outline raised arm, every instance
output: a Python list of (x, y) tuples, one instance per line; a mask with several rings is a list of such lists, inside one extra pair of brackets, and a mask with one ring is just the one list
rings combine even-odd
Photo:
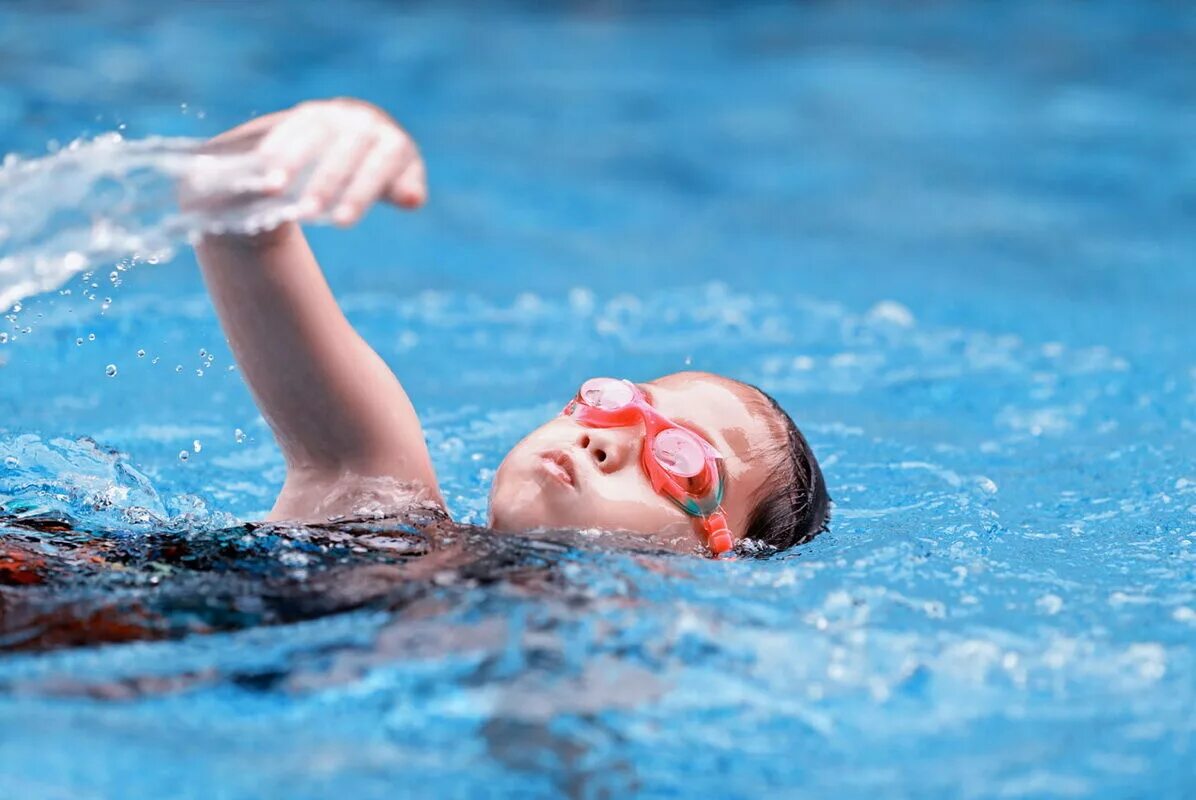
[[(345, 319), (298, 224), (288, 223), (268, 233), (251, 236), (207, 236), (196, 246), (201, 266), (222, 325), (241, 370), (286, 459), (287, 478), (269, 518), (315, 521), (368, 509), (392, 511), (421, 499), (443, 504), (418, 417), (398, 379)], [(411, 138), (383, 112), (359, 101), (337, 100), (309, 103), (253, 121), (225, 136), (257, 136), (256, 148), (273, 171), (271, 185), (280, 192), (299, 179), (306, 180), (300, 195), (304, 216), (330, 215), (340, 226), (354, 224), (375, 201), (385, 200), (406, 208), (418, 208), (426, 199), (425, 169)]]

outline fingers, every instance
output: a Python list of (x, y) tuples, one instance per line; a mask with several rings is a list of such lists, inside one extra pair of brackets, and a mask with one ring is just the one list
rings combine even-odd
[(264, 136), (256, 150), (267, 168), (265, 183), (268, 191), (280, 191), (290, 184), (294, 178), (303, 172), (326, 146), (334, 131), (320, 114), (300, 110), (284, 120)]
[(362, 172), (380, 135), (377, 125), (351, 125), (342, 130), (314, 169), (302, 193), (302, 202), (316, 214), (324, 213), (333, 208), (334, 202)]
[(410, 209), (415, 209), (420, 207), (426, 202), (428, 194), (425, 164), (422, 159), (417, 155), (407, 168), (391, 183), (387, 193), (388, 199), (403, 208)]
[(394, 130), (387, 130), (379, 139), (364, 159), (347, 187), (341, 195), (332, 215), (333, 221), (343, 227), (357, 222), (369, 207), (380, 198), (386, 189), (416, 156), (414, 147), (406, 137)]

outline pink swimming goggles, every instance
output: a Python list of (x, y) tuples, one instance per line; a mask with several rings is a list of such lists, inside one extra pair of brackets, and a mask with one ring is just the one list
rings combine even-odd
[(669, 499), (688, 515), (701, 519), (709, 548), (716, 556), (731, 549), (733, 542), (721, 504), (726, 482), (723, 458), (713, 446), (697, 433), (674, 422), (655, 409), (641, 390), (629, 381), (610, 378), (593, 378), (584, 383), (576, 396), (562, 412), (587, 427), (600, 428), (628, 427), (643, 422), (645, 433), (641, 456), (642, 466), (654, 490)]

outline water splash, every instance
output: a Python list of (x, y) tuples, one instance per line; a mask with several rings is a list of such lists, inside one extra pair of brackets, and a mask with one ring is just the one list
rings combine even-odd
[(115, 533), (170, 529), (175, 530), (207, 529), (235, 524), (237, 520), (232, 515), (209, 509), (200, 498), (183, 493), (167, 495), (160, 493), (149, 477), (130, 462), (126, 455), (105, 446), (88, 437), (75, 438), (55, 437), (45, 439), (33, 434), (21, 434), (14, 437), (0, 437), (0, 462), (5, 466), (0, 472), (0, 515), (12, 518), (43, 517), (72, 520), (82, 530), (102, 530)]
[[(170, 259), (178, 246), (209, 232), (257, 232), (298, 217), (294, 194), (265, 195), (266, 169), (251, 147), (257, 140), (246, 136), (215, 147), (198, 139), (154, 137), (129, 141), (114, 133), (78, 141), (44, 158), (24, 159), (9, 154), (0, 165), (0, 308), (6, 308), (28, 296), (58, 288), (76, 274), (102, 263), (126, 259), (157, 264)], [(184, 209), (179, 201), (182, 194), (192, 199)]]

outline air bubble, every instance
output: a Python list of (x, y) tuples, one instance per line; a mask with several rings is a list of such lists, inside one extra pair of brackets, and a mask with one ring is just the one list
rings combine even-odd
[(84, 341), (82, 337), (78, 337), (75, 342), (77, 346), (82, 346)]
[(237, 444), (240, 444), (244, 442), (246, 438), (246, 433), (241, 429), (237, 427), (234, 431), (234, 439)]
[(195, 453), (200, 453), (202, 449), (202, 445), (199, 439), (193, 440), (193, 449)]
[(95, 341), (96, 337), (97, 336), (93, 333), (89, 333), (87, 337), (88, 341)]
[(12, 469), (17, 467), (20, 463), (19, 459), (14, 456), (9, 456), (4, 459), (4, 463), (7, 468)]
[(204, 373), (203, 369), (196, 369), (196, 375), (197, 377), (201, 377), (205, 374)]
[(9, 337), (7, 333), (0, 332), (0, 344), (7, 344)]
[(183, 462), (185, 462), (190, 458), (189, 454), (187, 450), (183, 450), (179, 452), (178, 459)]
[(116, 366), (113, 364), (109, 364), (105, 369), (105, 374), (109, 377), (115, 377), (118, 371)]
[(138, 358), (143, 358), (146, 354), (145, 350), (143, 349), (138, 349), (136, 354)]

